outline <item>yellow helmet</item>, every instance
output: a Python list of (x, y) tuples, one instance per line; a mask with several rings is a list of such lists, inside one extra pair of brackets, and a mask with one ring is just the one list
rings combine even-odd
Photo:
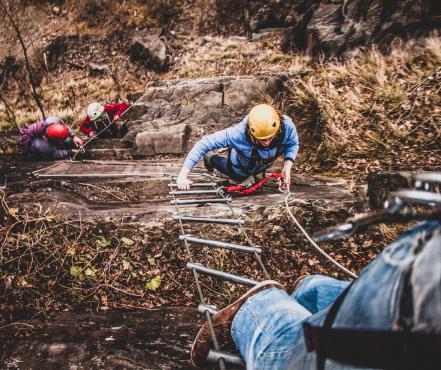
[(273, 107), (267, 104), (260, 104), (253, 107), (250, 111), (248, 118), (248, 122), (252, 136), (258, 139), (266, 139), (276, 134), (279, 129), (280, 125), (280, 118), (279, 116)]

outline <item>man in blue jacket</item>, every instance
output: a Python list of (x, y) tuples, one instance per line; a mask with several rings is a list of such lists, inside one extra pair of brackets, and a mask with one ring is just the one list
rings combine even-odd
[[(228, 176), (235, 181), (242, 182), (249, 178), (265, 171), (271, 166), (279, 155), (283, 154), (285, 162), (282, 172), (284, 176), (284, 186), (288, 191), (291, 179), (291, 169), (299, 148), (299, 141), (295, 126), (291, 119), (284, 115), (280, 116), (273, 107), (267, 104), (259, 104), (251, 109), (248, 116), (234, 126), (205, 136), (197, 142), (189, 153), (177, 178), (177, 187), (181, 190), (188, 190), (192, 182), (187, 176), (196, 164), (204, 157), (204, 162), (208, 170), (213, 168)], [(214, 154), (210, 152), (220, 148), (230, 148), (228, 158)]]

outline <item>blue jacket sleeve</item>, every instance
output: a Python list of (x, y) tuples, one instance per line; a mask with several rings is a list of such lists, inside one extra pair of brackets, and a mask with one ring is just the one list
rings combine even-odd
[(297, 155), (299, 148), (299, 141), (296, 129), (294, 124), (292, 120), (287, 116), (283, 116), (285, 124), (285, 136), (284, 145), (285, 143), (284, 158), (285, 160), (289, 159), (294, 161)]
[(210, 151), (221, 148), (231, 147), (231, 138), (237, 130), (234, 126), (226, 129), (209, 134), (200, 139), (194, 146), (188, 154), (182, 166), (190, 170), (199, 162), (204, 155)]

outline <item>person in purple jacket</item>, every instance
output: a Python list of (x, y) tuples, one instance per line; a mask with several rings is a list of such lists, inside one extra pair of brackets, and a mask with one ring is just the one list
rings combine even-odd
[(68, 127), (62, 119), (53, 116), (31, 124), (20, 130), (20, 143), (23, 147), (23, 151), (26, 158), (45, 160), (56, 160), (68, 158), (79, 151), (78, 147), (82, 145), (83, 141), (73, 134), (72, 130)]
[[(282, 172), (284, 176), (284, 188), (289, 190), (291, 179), (291, 169), (299, 148), (299, 142), (295, 125), (289, 117), (285, 115), (280, 116), (273, 107), (267, 104), (259, 104), (252, 108), (247, 116), (239, 123), (232, 127), (205, 136), (197, 142), (187, 156), (177, 179), (177, 189), (185, 190), (189, 189), (192, 181), (188, 179), (188, 174), (204, 156), (204, 164), (209, 171), (215, 169), (238, 182), (243, 182), (269, 169), (279, 155), (284, 155), (284, 166)], [(228, 158), (216, 155), (212, 151), (221, 148), (229, 148)]]

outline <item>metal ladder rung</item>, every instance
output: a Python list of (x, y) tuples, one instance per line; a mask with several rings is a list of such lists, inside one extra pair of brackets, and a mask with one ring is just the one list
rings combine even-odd
[(181, 199), (171, 200), (170, 203), (174, 205), (182, 205), (187, 204), (185, 205), (193, 204), (197, 204), (216, 203), (220, 203), (224, 204), (230, 202), (232, 198), (206, 198), (204, 199)]
[(222, 351), (218, 351), (211, 349), (210, 349), (207, 357), (207, 361), (209, 362), (213, 362), (217, 363), (221, 358), (227, 363), (234, 366), (238, 366), (243, 368), (245, 367), (245, 363), (242, 358), (238, 355), (237, 355)]
[[(210, 187), (217, 186), (217, 184), (213, 182), (201, 183), (199, 183), (195, 182), (190, 185), (190, 187)], [(169, 187), (177, 187), (177, 184), (175, 183), (169, 183)]]
[(441, 184), (441, 172), (423, 172), (413, 176), (412, 180), (413, 184), (416, 188), (422, 188), (424, 184)]
[(188, 262), (186, 266), (187, 270), (194, 270), (200, 273), (219, 278), (224, 280), (243, 285), (252, 287), (259, 283), (254, 280), (227, 273), (222, 271), (209, 268), (199, 264)]
[(196, 238), (190, 235), (180, 235), (179, 238), (181, 240), (185, 240), (191, 243), (201, 244), (212, 247), (219, 248), (228, 249), (237, 251), (241, 252), (254, 253), (254, 252), (261, 253), (262, 251), (260, 247), (256, 246), (245, 246), (237, 244), (232, 243), (228, 243), (215, 240), (210, 240), (206, 239)]
[(202, 313), (203, 315), (207, 311), (212, 315), (216, 314), (218, 312), (217, 307), (213, 305), (209, 305), (199, 304), (198, 309), (197, 307), (198, 312)]
[(223, 224), (242, 225), (246, 222), (242, 219), (220, 219), (204, 217), (198, 217), (184, 216), (174, 215), (173, 218), (175, 220), (180, 220), (184, 222), (195, 222), (206, 223)]
[(217, 194), (218, 192), (218, 190), (214, 189), (212, 190), (191, 190), (175, 191), (171, 191), (170, 190), (169, 195), (186, 195), (205, 194)]

